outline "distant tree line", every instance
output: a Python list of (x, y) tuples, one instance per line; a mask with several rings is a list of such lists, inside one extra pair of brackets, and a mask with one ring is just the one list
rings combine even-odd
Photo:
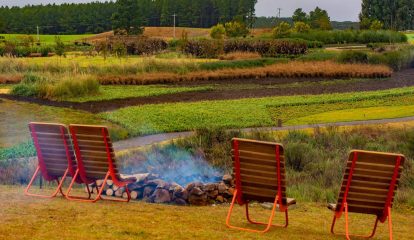
[(72, 34), (99, 33), (104, 31), (108, 31), (112, 29), (112, 24), (111, 17), (117, 8), (115, 2), (95, 2), (84, 4), (67, 4), (57, 5), (53, 4), (19, 7), (0, 7), (0, 33), (17, 33), (32, 34), (37, 32), (37, 26), (39, 26), (39, 30), (41, 34)]
[(174, 14), (176, 26), (183, 27), (193, 27), (208, 28), (219, 23), (223, 23), (235, 20), (243, 22), (249, 26), (253, 25), (255, 18), (255, 6), (258, 0), (118, 0), (117, 5), (118, 9), (113, 16), (114, 29), (118, 29), (125, 30), (129, 33), (139, 33), (140, 26), (174, 26)]
[[(414, 29), (414, 0), (362, 0), (362, 10), (360, 14), (361, 28), (370, 28), (374, 21), (378, 21), (383, 24), (383, 28), (387, 29), (402, 30), (410, 30)], [(377, 22), (373, 24), (379, 24)]]
[(255, 6), (258, 0), (118, 0), (115, 2), (110, 1), (76, 4), (65, 4), (57, 5), (53, 4), (43, 5), (30, 5), (23, 7), (0, 7), (0, 33), (19, 33), (32, 34), (37, 32), (36, 26), (40, 26), (40, 34), (73, 34), (96, 33), (107, 31), (114, 29), (123, 29), (128, 32), (137, 33), (142, 26), (173, 26), (174, 14), (176, 15), (176, 26), (183, 27), (200, 27), (205, 28), (210, 27), (219, 23), (225, 23), (236, 19), (243, 22), (249, 26), (253, 25), (255, 18)]

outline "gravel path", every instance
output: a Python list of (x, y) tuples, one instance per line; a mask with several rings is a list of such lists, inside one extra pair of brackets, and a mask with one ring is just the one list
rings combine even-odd
[[(347, 122), (325, 123), (321, 124), (299, 125), (295, 126), (277, 127), (246, 128), (241, 130), (241, 131), (245, 132), (261, 130), (262, 131), (293, 130), (297, 130), (301, 129), (321, 127), (334, 126), (355, 126), (362, 125), (379, 124), (394, 123), (401, 122), (414, 121), (414, 116), (412, 117), (399, 118), (391, 119), (369, 120)], [(188, 137), (194, 135), (194, 132), (186, 132), (169, 133), (152, 135), (140, 137), (132, 138), (114, 143), (114, 147), (117, 151), (121, 151), (131, 149), (162, 142), (171, 140), (179, 138)]]

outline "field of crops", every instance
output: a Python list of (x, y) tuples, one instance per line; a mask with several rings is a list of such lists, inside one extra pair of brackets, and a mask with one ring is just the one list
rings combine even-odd
[[(301, 124), (316, 123), (312, 118), (294, 122), (296, 118), (301, 118), (325, 112), (324, 107), (328, 107), (328, 114), (318, 117), (318, 122), (335, 122), (339, 116), (336, 111), (348, 109), (347, 112), (360, 112), (365, 114), (355, 115), (346, 119), (339, 119), (339, 121), (378, 119), (384, 118), (379, 110), (386, 111), (394, 104), (406, 105), (393, 110), (392, 114), (388, 114), (385, 118), (402, 117), (414, 115), (414, 111), (410, 111), (413, 97), (414, 87), (381, 91), (339, 94), (329, 94), (313, 96), (291, 96), (218, 101), (209, 101), (190, 103), (160, 104), (122, 108), (113, 112), (101, 113), (101, 117), (124, 127), (129, 130), (132, 135), (138, 135), (165, 132), (183, 131), (206, 127), (242, 128), (247, 127), (260, 127), (276, 125), (277, 119), (283, 119), (287, 123)], [(374, 109), (370, 107), (380, 107), (380, 109)]]

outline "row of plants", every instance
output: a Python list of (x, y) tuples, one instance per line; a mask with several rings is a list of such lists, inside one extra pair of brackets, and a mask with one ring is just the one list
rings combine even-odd
[(354, 50), (344, 51), (339, 54), (337, 58), (338, 61), (344, 63), (353, 63), (380, 64), (384, 64), (389, 66), (395, 70), (398, 71), (405, 68), (409, 68), (414, 66), (414, 46), (404, 46), (391, 51), (387, 51), (380, 53), (369, 53), (365, 51), (356, 51)]
[(389, 30), (380, 30), (376, 31), (372, 30), (363, 30), (359, 31), (351, 30), (335, 30), (329, 31), (312, 30), (305, 32), (289, 32), (285, 34), (273, 36), (279, 38), (287, 38), (285, 37), (304, 39), (310, 41), (318, 41), (324, 44), (340, 44), (357, 43), (361, 44), (378, 43), (403, 43), (407, 42), (407, 36), (403, 33), (398, 32)]
[(104, 85), (123, 84), (133, 85), (170, 83), (200, 81), (211, 81), (239, 79), (278, 78), (282, 77), (287, 78), (375, 78), (391, 77), (392, 71), (389, 67), (382, 65), (354, 64), (341, 64), (330, 61), (322, 62), (313, 62), (291, 61), (290, 62), (273, 64), (262, 67), (250, 68), (238, 68), (232, 69), (230, 68), (220, 69), (213, 71), (195, 71), (182, 74), (167, 72), (149, 73), (137, 75), (108, 75), (98, 76), (99, 82)]
[(196, 40), (190, 40), (185, 42), (182, 47), (183, 52), (190, 55), (203, 58), (216, 58), (224, 53), (239, 52), (254, 52), (266, 57), (279, 57), (294, 56), (306, 54), (309, 46), (319, 46), (319, 44), (315, 42), (309, 42), (304, 40), (292, 39), (268, 40), (247, 40), (237, 39), (229, 40), (200, 39)]
[(24, 57), (35, 56), (42, 57), (46, 57), (48, 56), (55, 51), (53, 47), (49, 46), (40, 46), (42, 47), (35, 46), (29, 47), (31, 46), (17, 46), (13, 44), (9, 43), (4, 43), (6, 44), (0, 44), (0, 56), (5, 56)]
[(168, 44), (165, 40), (157, 38), (137, 37), (120, 37), (116, 36), (116, 37), (110, 39), (106, 41), (99, 42), (95, 44), (95, 50), (99, 53), (105, 56), (110, 53), (115, 54), (120, 57), (128, 54), (131, 55), (152, 55), (160, 52), (168, 48)]
[[(394, 89), (368, 92), (358, 92), (335, 94), (272, 97), (260, 98), (253, 98), (233, 100), (207, 101), (190, 103), (158, 104), (128, 107), (109, 112), (99, 114), (102, 118), (112, 121), (129, 130), (132, 136), (148, 134), (181, 131), (186, 131), (203, 127), (216, 127), (235, 128), (275, 126), (277, 122), (270, 110), (280, 107), (311, 104), (323, 104), (347, 102), (353, 102), (371, 99), (382, 99), (386, 97), (397, 96), (406, 96), (414, 93), (414, 87), (412, 87)], [(379, 119), (383, 117), (380, 111), (377, 116)], [(382, 102), (376, 106), (383, 106)], [(306, 112), (306, 107), (301, 110)]]

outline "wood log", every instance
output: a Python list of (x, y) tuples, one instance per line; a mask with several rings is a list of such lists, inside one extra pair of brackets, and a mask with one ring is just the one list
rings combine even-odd
[(120, 188), (115, 191), (115, 196), (118, 197), (122, 197), (124, 192), (125, 192), (125, 188)]
[(101, 187), (103, 183), (103, 180), (96, 180), (96, 185), (99, 187)]
[(110, 188), (108, 188), (105, 192), (107, 196), (113, 196), (114, 192), (114, 190)]
[(115, 191), (118, 191), (116, 190), (120, 189), (120, 187), (115, 185), (112, 185), (112, 189)]
[(142, 193), (139, 191), (131, 191), (130, 195), (131, 193), (131, 199), (138, 199), (141, 195), (142, 197)]
[(112, 186), (113, 185), (113, 181), (111, 180), (107, 180), (106, 184), (109, 186)]

